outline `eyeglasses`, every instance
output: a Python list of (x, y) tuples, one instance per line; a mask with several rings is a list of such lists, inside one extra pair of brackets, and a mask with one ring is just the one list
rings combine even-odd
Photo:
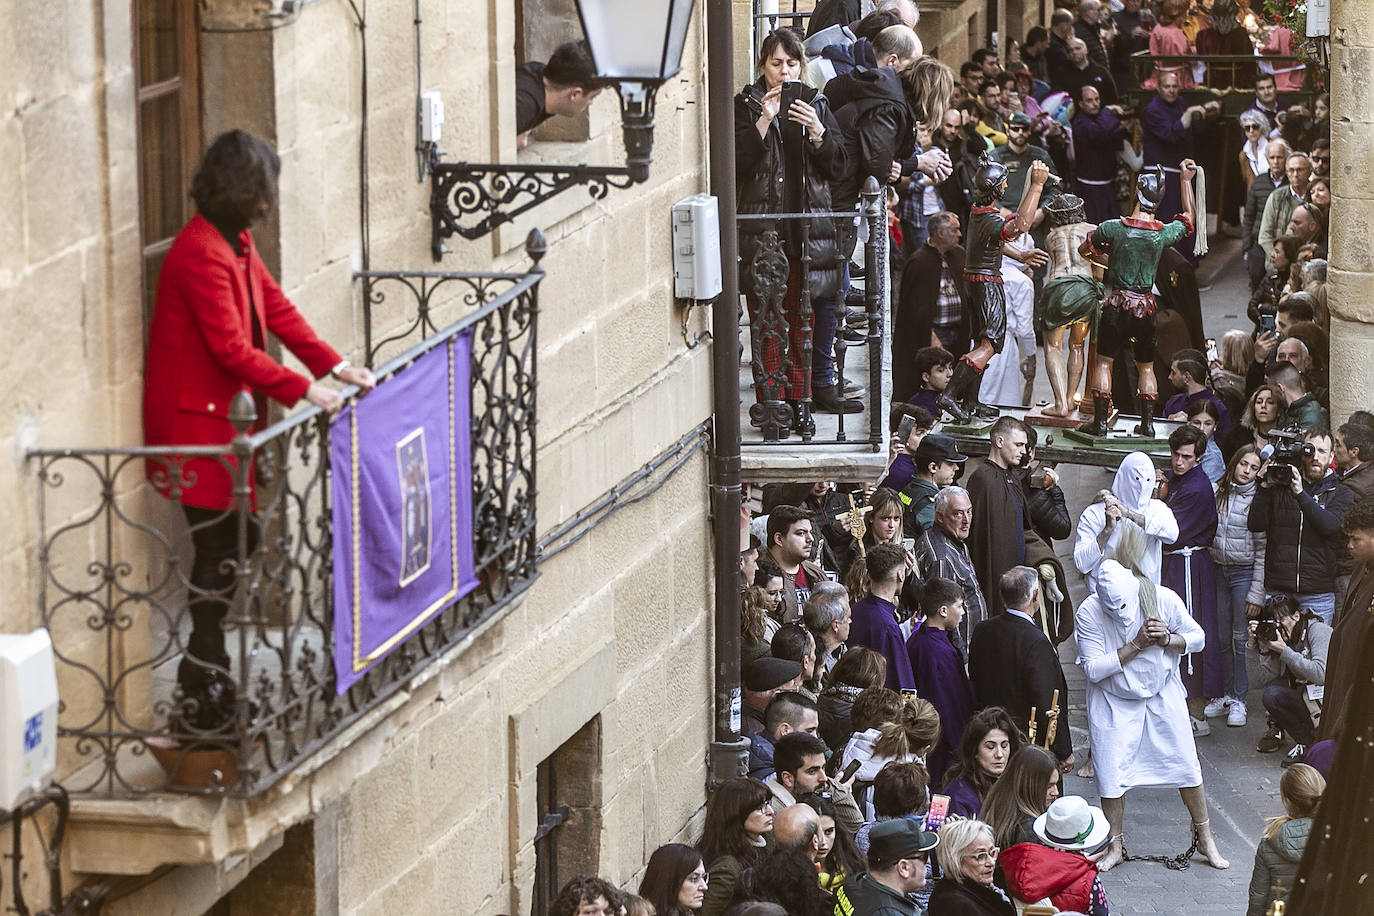
[(1249, 131), (1259, 131), (1263, 129), (1261, 125), (1252, 123), (1244, 125), (1244, 130), (1248, 132)]
[(1007, 128), (1008, 133), (1015, 132), (1028, 132), (1030, 128), (1023, 125), (1012, 125)]
[(966, 855), (965, 857), (980, 865), (985, 865), (996, 860), (1000, 851), (999, 847), (993, 846), (990, 850), (980, 851), (981, 852)]

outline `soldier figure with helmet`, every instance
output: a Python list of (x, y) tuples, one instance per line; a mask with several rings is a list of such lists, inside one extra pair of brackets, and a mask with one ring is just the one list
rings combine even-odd
[(1138, 389), (1142, 419), (1134, 431), (1140, 436), (1153, 437), (1158, 393), (1154, 370), (1156, 342), (1155, 323), (1156, 302), (1152, 289), (1162, 249), (1194, 233), (1196, 212), (1192, 184), (1197, 164), (1190, 158), (1180, 162), (1183, 213), (1166, 225), (1153, 218), (1166, 190), (1163, 167), (1156, 165), (1141, 172), (1136, 181), (1136, 206), (1131, 217), (1106, 221), (1100, 224), (1079, 247), (1079, 252), (1092, 262), (1107, 257), (1104, 284), (1108, 292), (1102, 303), (1096, 343), (1097, 349), (1089, 385), (1093, 393), (1094, 417), (1078, 429), (1098, 437), (1108, 433), (1107, 420), (1111, 405), (1111, 379), (1114, 360), (1130, 344), (1139, 375)]
[(981, 418), (995, 418), (999, 411), (980, 402), (978, 392), (982, 374), (994, 354), (1002, 351), (1007, 329), (1006, 303), (1001, 272), (1003, 243), (1017, 238), (1032, 226), (1043, 188), (1050, 174), (1047, 165), (1038, 161), (1031, 163), (1029, 175), (1030, 183), (1016, 213), (1008, 220), (1002, 215), (999, 205), (1007, 187), (1007, 167), (984, 152), (974, 178), (975, 197), (966, 232), (964, 277), (975, 319), (979, 324), (977, 345), (957, 361), (952, 379), (936, 403), (961, 423), (975, 415)]

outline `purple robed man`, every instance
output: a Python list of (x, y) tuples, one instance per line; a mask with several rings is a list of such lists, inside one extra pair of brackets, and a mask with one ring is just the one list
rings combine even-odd
[(852, 605), (852, 620), (848, 642), (849, 646), (861, 645), (881, 654), (887, 659), (886, 687), (896, 690), (916, 688), (916, 682), (910, 665), (902, 631), (896, 619), (896, 605), (885, 598), (870, 594)]
[(1086, 221), (1095, 225), (1110, 219), (1118, 219), (1122, 215), (1115, 191), (1115, 180), (1117, 168), (1117, 156), (1127, 132), (1116, 114), (1100, 108), (1100, 99), (1095, 88), (1085, 86), (1083, 92), (1086, 97), (1072, 121), (1072, 129), (1075, 157), (1075, 191), (1083, 199)]
[[(1179, 534), (1173, 543), (1164, 549), (1160, 583), (1182, 597), (1190, 615), (1204, 630), (1205, 644), (1201, 652), (1184, 657), (1182, 675), (1189, 697), (1215, 698), (1224, 695), (1216, 601), (1215, 571), (1210, 549), (1219, 524), (1212, 484), (1194, 454), (1186, 471), (1179, 473), (1180, 461), (1177, 445), (1171, 440), (1174, 470), (1169, 473), (1166, 503), (1177, 521)], [(1202, 447), (1190, 442), (1195, 452)]]
[(950, 639), (948, 630), (922, 625), (913, 631), (906, 645), (918, 695), (934, 704), (940, 718), (940, 740), (927, 755), (926, 763), (931, 785), (941, 785), (946, 771), (957, 757), (957, 745), (973, 712), (973, 696), (961, 654)]
[[(1146, 169), (1155, 165), (1162, 165), (1165, 175), (1165, 193), (1155, 212), (1155, 219), (1167, 224), (1182, 212), (1179, 163), (1183, 160), (1194, 157), (1195, 144), (1207, 125), (1205, 117), (1190, 109), (1190, 105), (1174, 90), (1170, 93), (1166, 81), (1176, 88), (1178, 76), (1171, 74), (1161, 77), (1160, 91), (1143, 109), (1140, 120), (1143, 134), (1142, 147), (1143, 164)], [(1193, 241), (1189, 236), (1173, 246), (1192, 263), (1197, 263), (1192, 253)], [(1172, 101), (1165, 101), (1165, 94), (1173, 94)]]

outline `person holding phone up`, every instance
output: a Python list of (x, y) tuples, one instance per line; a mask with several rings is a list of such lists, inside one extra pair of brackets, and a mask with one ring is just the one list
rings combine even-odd
[[(843, 267), (833, 218), (821, 217), (810, 220), (806, 243), (809, 267), (803, 278), (801, 225), (795, 220), (746, 220), (739, 224), (740, 287), (746, 294), (749, 312), (756, 403), (749, 413), (755, 427), (785, 419), (793, 432), (814, 431), (814, 422), (803, 412), (802, 402), (811, 398), (811, 374), (800, 362), (812, 327), (801, 319), (801, 284), (805, 281), (818, 326), (812, 354), (829, 353), (826, 332), (834, 339), (835, 301), (839, 294)], [(825, 96), (798, 82), (806, 56), (800, 38), (791, 29), (779, 28), (763, 39), (759, 55), (759, 79), (743, 88), (735, 98), (737, 205), (740, 215), (832, 211), (830, 184), (845, 173), (845, 150)], [(782, 302), (787, 334), (772, 320), (767, 321), (759, 286), (768, 287), (771, 273), (780, 264), (785, 255), (786, 292)], [(785, 418), (768, 417), (763, 402), (785, 400), (791, 408)]]

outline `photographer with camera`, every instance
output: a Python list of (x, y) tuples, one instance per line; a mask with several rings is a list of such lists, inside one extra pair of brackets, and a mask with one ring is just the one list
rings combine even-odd
[(1268, 680), (1261, 698), (1272, 726), (1257, 744), (1257, 751), (1269, 753), (1280, 749), (1285, 733), (1295, 742), (1282, 763), (1285, 767), (1302, 762), (1307, 747), (1316, 740), (1316, 721), (1320, 717), (1328, 651), (1332, 630), (1314, 614), (1301, 608), (1293, 597), (1277, 594), (1269, 599), (1260, 618), (1249, 622), (1251, 642), (1258, 649), (1260, 669)]
[(1264, 585), (1267, 593), (1291, 595), (1301, 608), (1313, 611), (1329, 627), (1334, 615), (1336, 578), (1342, 538), (1341, 522), (1353, 504), (1353, 494), (1329, 468), (1333, 451), (1333, 436), (1327, 427), (1315, 427), (1306, 431), (1301, 441), (1294, 436), (1271, 431), (1271, 444), (1262, 451), (1265, 461), (1260, 470), (1260, 483), (1248, 517), (1249, 530), (1267, 533), (1264, 567)]

